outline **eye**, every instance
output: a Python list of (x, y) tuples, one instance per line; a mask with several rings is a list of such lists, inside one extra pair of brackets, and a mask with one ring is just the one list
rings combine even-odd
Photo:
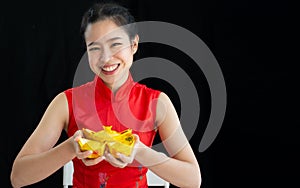
[(114, 43), (110, 46), (114, 47), (122, 45), (122, 43)]
[(100, 50), (100, 48), (98, 47), (93, 47), (88, 49), (90, 50), (88, 51), (93, 51)]

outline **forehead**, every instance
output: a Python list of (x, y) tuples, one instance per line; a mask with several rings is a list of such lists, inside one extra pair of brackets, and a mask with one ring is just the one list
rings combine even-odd
[(99, 21), (88, 25), (85, 34), (85, 38), (86, 42), (104, 41), (108, 40), (112, 38), (118, 37), (123, 38), (128, 38), (128, 36), (126, 32), (124, 31), (123, 27), (116, 25), (116, 23), (109, 19), (107, 19), (105, 20)]

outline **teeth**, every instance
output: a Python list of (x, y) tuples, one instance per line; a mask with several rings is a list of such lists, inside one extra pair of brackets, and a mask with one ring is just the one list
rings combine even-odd
[(118, 64), (115, 64), (115, 65), (103, 67), (102, 69), (105, 71), (109, 72), (115, 70), (118, 66)]

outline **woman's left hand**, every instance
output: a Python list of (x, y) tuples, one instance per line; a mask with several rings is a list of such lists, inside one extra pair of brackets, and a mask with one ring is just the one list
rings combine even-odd
[(115, 157), (110, 153), (106, 150), (104, 154), (105, 158), (105, 160), (109, 162), (112, 165), (116, 167), (123, 168), (130, 164), (134, 161), (137, 150), (140, 143), (139, 136), (135, 134), (133, 134), (135, 138), (135, 143), (132, 152), (130, 156), (127, 156), (123, 154), (119, 153), (115, 154), (117, 155), (117, 158)]

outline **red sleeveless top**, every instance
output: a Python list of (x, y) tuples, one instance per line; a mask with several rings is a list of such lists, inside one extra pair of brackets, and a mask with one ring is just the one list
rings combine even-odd
[[(104, 125), (112, 125), (112, 129), (118, 131), (122, 131), (131, 127), (133, 133), (138, 134), (141, 142), (148, 146), (152, 145), (156, 133), (155, 124), (156, 109), (157, 101), (160, 91), (155, 90), (133, 81), (130, 73), (128, 79), (114, 95), (98, 76), (95, 76), (94, 80), (83, 85), (66, 90), (65, 93), (68, 101), (69, 111), (69, 116), (68, 137), (72, 136), (78, 129), (87, 128), (96, 131), (102, 130)], [(107, 162), (103, 161), (93, 166), (85, 166), (81, 160), (74, 158), (73, 161), (74, 166), (73, 183), (73, 188), (134, 188), (138, 187), (142, 188), (147, 187), (147, 183), (146, 176), (147, 168), (140, 165), (136, 162), (124, 168), (120, 168), (114, 167)]]

